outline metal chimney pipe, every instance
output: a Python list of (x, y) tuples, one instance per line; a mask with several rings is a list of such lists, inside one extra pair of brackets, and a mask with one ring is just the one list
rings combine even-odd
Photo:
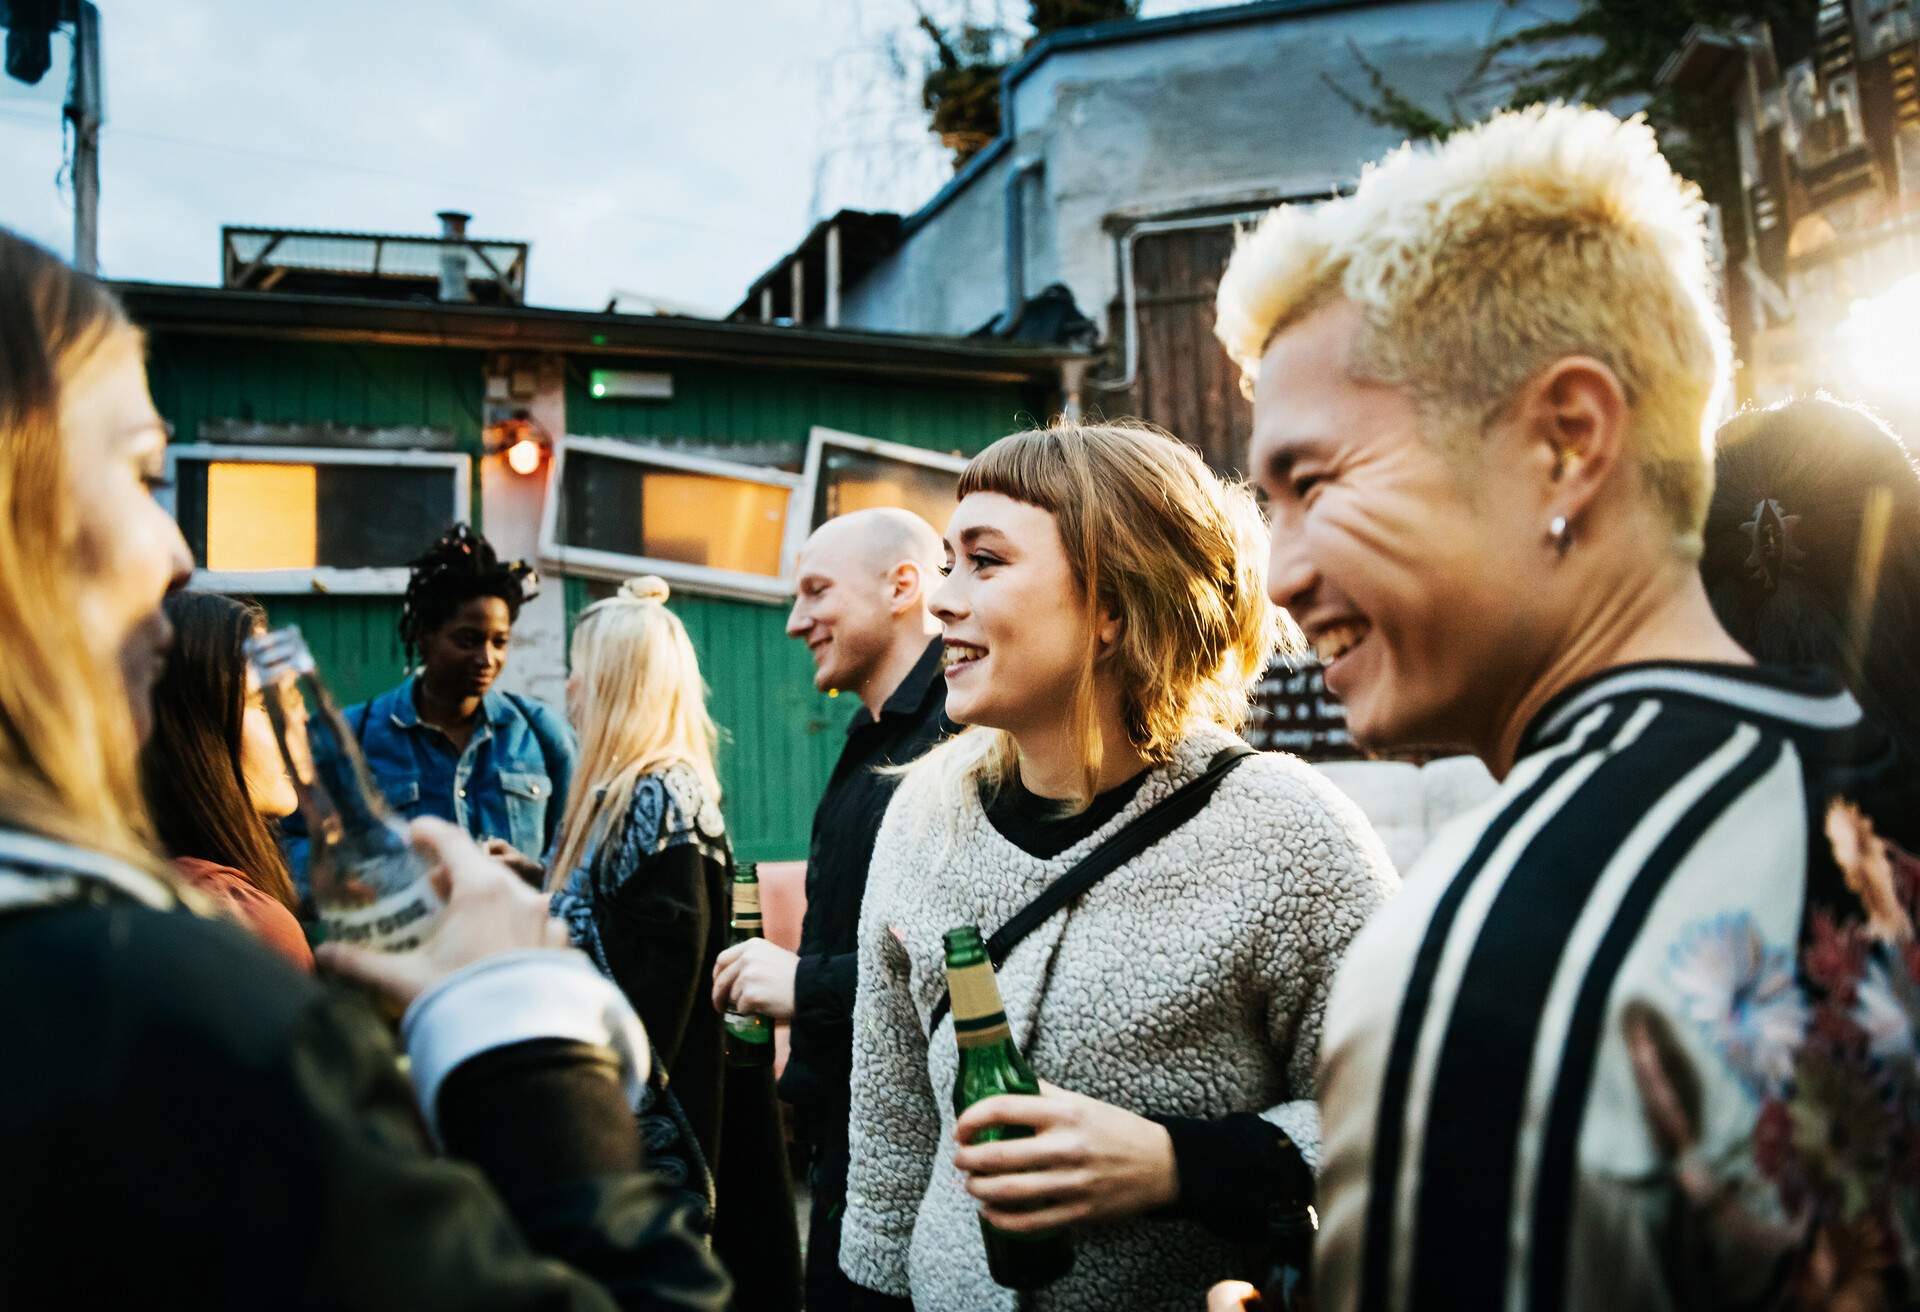
[(438, 297), (442, 302), (471, 302), (473, 298), (468, 279), (468, 247), (466, 243), (466, 226), (471, 218), (470, 214), (454, 210), (438, 211), (437, 218), (442, 222), (441, 235), (445, 243), (441, 249), (440, 274)]

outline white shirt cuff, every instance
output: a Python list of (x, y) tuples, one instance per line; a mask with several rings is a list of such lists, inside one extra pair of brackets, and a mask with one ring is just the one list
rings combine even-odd
[(576, 950), (528, 949), (493, 955), (447, 976), (417, 997), (403, 1017), (400, 1034), (409, 1059), (417, 1100), (435, 1141), (439, 1141), (437, 1099), (443, 1081), (458, 1065), (484, 1052), (517, 1043), (542, 1039), (572, 1040), (612, 1049), (620, 1060), (623, 1087), (630, 1105), (637, 1108), (646, 1088), (650, 1066), (650, 1048), (643, 1027), (623, 993)]

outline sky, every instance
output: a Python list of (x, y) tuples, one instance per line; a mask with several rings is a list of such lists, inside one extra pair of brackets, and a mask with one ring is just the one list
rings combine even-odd
[[(107, 117), (101, 147), (100, 272), (110, 278), (217, 284), (222, 223), (432, 234), (439, 209), (470, 211), (472, 236), (532, 241), (527, 290), (532, 304), (600, 309), (618, 289), (695, 312), (725, 314), (754, 278), (798, 242), (813, 219), (843, 207), (912, 210), (952, 173), (917, 106), (912, 0), (328, 0), (100, 0)], [(72, 216), (60, 115), (69, 59), (67, 41), (56, 36), (53, 69), (34, 87), (0, 77), (0, 223), (70, 255)], [(1006, 0), (946, 0), (947, 9), (1023, 11)], [(1206, 0), (1147, 0), (1146, 15), (1206, 7)]]

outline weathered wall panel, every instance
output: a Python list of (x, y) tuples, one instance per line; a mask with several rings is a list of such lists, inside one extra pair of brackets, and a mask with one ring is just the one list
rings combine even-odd
[(993, 439), (1050, 417), (1053, 396), (1014, 384), (948, 384), (796, 374), (746, 374), (736, 369), (707, 365), (656, 366), (672, 374), (674, 394), (669, 401), (594, 399), (589, 392), (590, 360), (569, 371), (566, 414), (569, 433), (584, 435), (651, 439), (675, 446), (778, 446), (786, 462), (796, 468), (812, 425), (820, 425), (930, 448), (970, 451)]

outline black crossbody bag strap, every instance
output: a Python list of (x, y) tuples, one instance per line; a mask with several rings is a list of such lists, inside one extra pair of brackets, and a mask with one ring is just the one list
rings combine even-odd
[[(1238, 742), (1216, 754), (1202, 774), (1184, 784), (1129, 823), (1059, 877), (987, 939), (985, 948), (996, 971), (1002, 966), (1013, 948), (1059, 909), (1088, 891), (1099, 881), (1181, 827), (1199, 813), (1224, 777), (1244, 759), (1256, 754), (1252, 748)], [(951, 998), (945, 991), (931, 1013), (928, 1034), (935, 1032), (950, 1009)]]

